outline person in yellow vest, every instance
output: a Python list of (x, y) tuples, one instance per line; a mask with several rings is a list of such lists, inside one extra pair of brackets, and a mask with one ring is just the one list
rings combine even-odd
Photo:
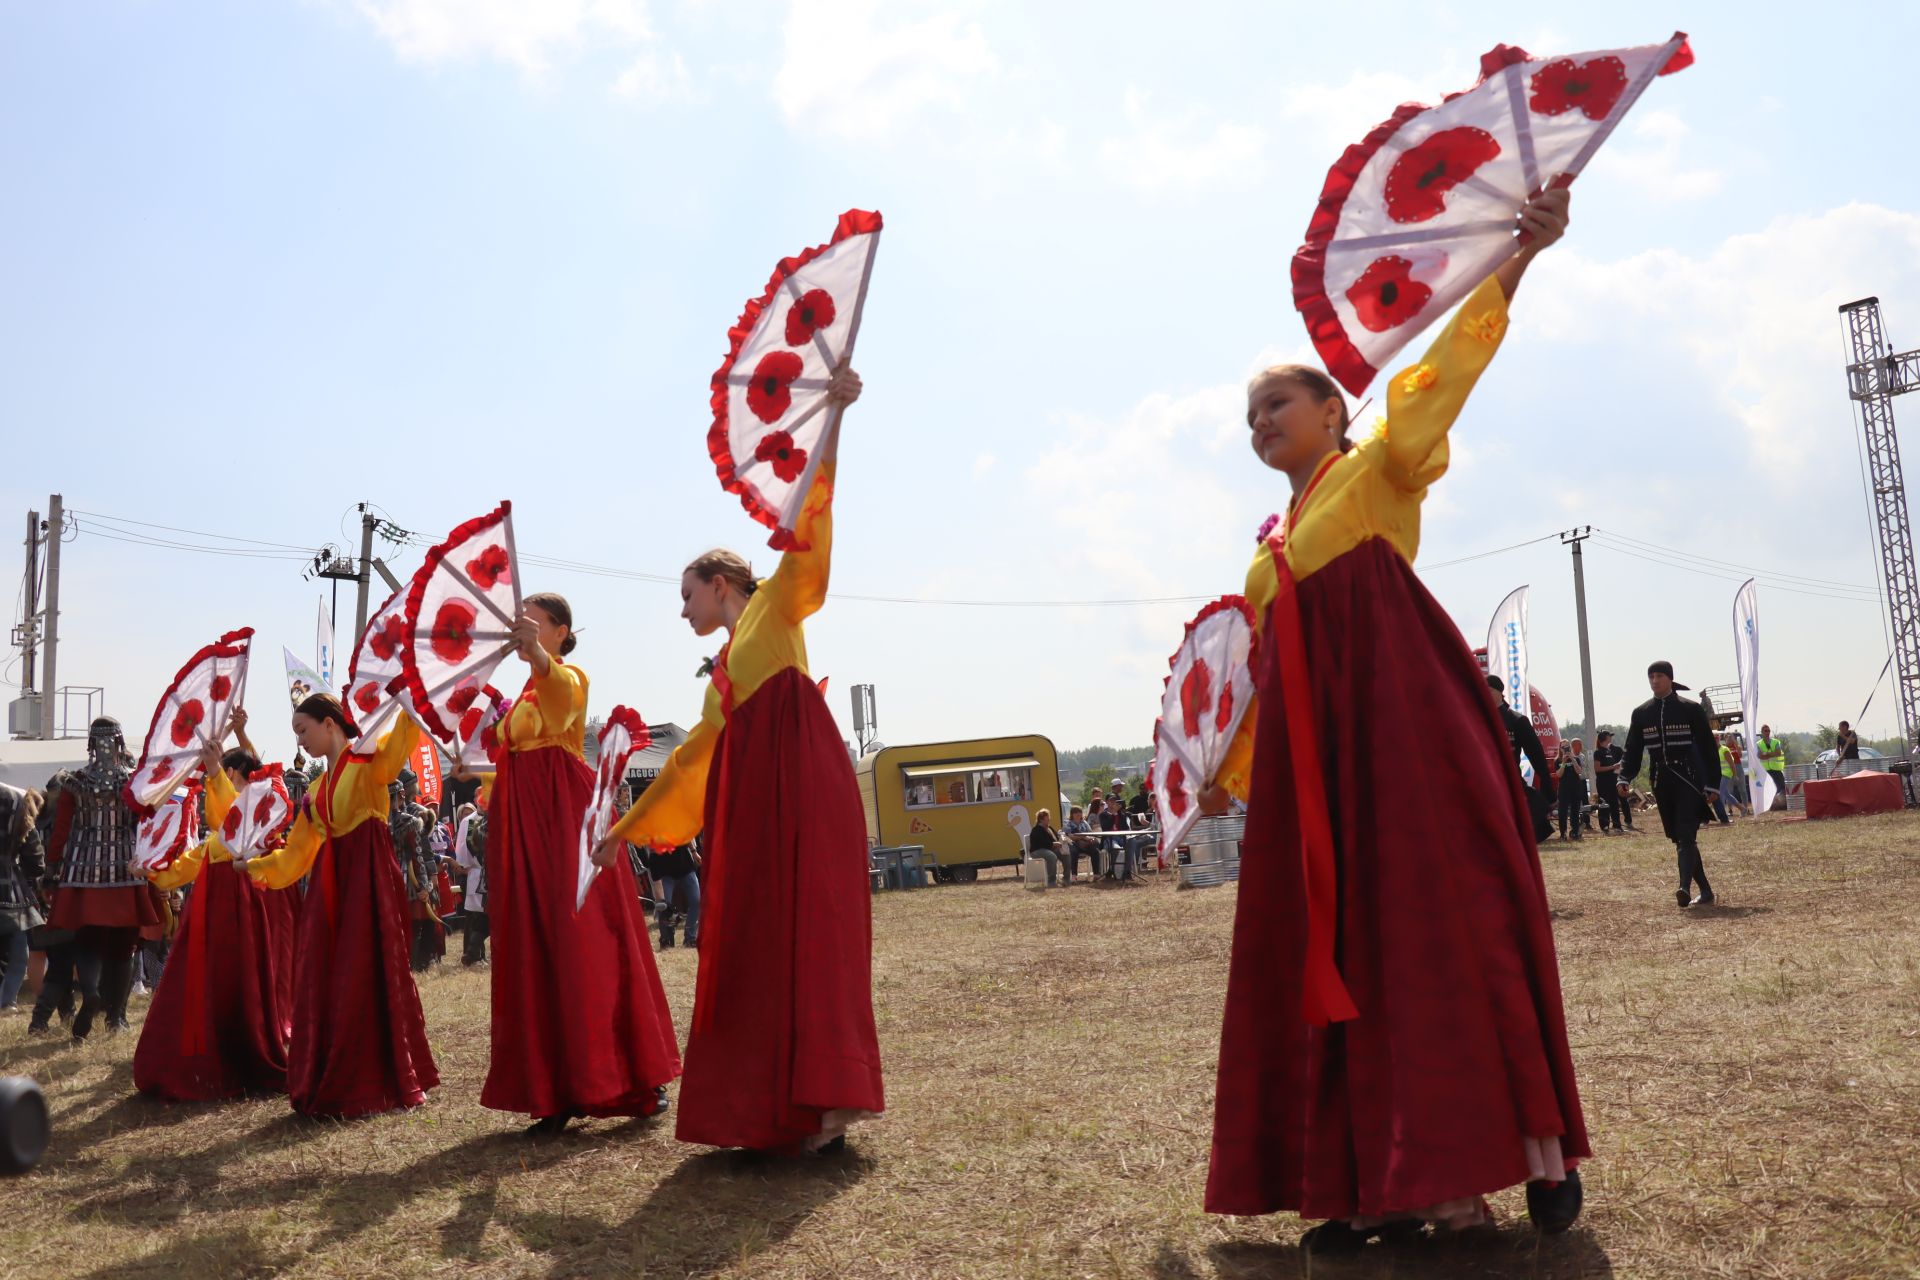
[[(1732, 745), (1733, 738), (1729, 735), (1722, 739), (1718, 751), (1720, 767), (1719, 796), (1720, 806), (1724, 814), (1738, 809), (1743, 816), (1752, 816), (1751, 807), (1742, 802), (1736, 783), (1740, 754)], [(1730, 821), (1729, 817), (1722, 821)]]
[(1762, 765), (1776, 786), (1775, 808), (1784, 802), (1787, 791), (1784, 769), (1786, 762), (1786, 750), (1783, 742), (1772, 736), (1770, 725), (1762, 724), (1756, 745)]

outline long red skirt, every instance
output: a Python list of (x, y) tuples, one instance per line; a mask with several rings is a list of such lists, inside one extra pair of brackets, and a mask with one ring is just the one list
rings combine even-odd
[(410, 930), (404, 886), (386, 823), (370, 819), (324, 847), (311, 875), (309, 898), (300, 911), (292, 1034), (289, 1053), (288, 1093), (293, 1109), (311, 1115), (351, 1117), (418, 1105), (440, 1080), (428, 1045), (418, 993), (409, 968)]
[(143, 1026), (132, 1067), (137, 1090), (171, 1101), (198, 1101), (228, 1098), (251, 1092), (282, 1092), (287, 1088), (288, 1046), (293, 1014), (294, 892), (262, 890), (230, 862), (208, 862), (200, 870)]
[(590, 800), (594, 776), (578, 759), (557, 747), (507, 754), (500, 764), (490, 807), (487, 908), (492, 942), (492, 1054), (480, 1102), (487, 1107), (544, 1117), (570, 1111), (596, 1116), (647, 1115), (656, 1109), (655, 1089), (680, 1075), (680, 1061), (671, 1016), (647, 938), (631, 869), (623, 858), (600, 872), (576, 915), (579, 823)]
[(814, 683), (795, 667), (774, 676), (733, 712), (717, 746), (706, 802), (706, 876), (696, 994), (676, 1131), (681, 1141), (731, 1147), (782, 1147), (819, 1134), (827, 1111), (883, 1111), (882, 1071), (871, 1002), (871, 910), (863, 810), (843, 740)]
[(1389, 543), (1374, 539), (1299, 583), (1299, 602), (1338, 871), (1337, 962), (1360, 1017), (1323, 1028), (1303, 1020), (1304, 884), (1282, 690), (1270, 643), (1262, 648), (1256, 745), (1221, 1047), (1207, 1210), (1248, 1216), (1288, 1209), (1316, 1218), (1391, 1215), (1517, 1185), (1530, 1177), (1523, 1139), (1557, 1137), (1567, 1161), (1590, 1154), (1567, 1041), (1549, 911), (1529, 815), (1505, 737), (1478, 665), (1452, 622)]
[(93, 927), (145, 930), (164, 923), (156, 891), (149, 883), (136, 885), (92, 888), (63, 886), (56, 890), (48, 922), (50, 928), (69, 930)]

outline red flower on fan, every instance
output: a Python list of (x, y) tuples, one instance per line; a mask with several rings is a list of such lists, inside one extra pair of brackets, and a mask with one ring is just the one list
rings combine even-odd
[(762, 438), (755, 448), (755, 458), (759, 461), (769, 463), (777, 476), (783, 481), (790, 483), (798, 479), (804, 471), (808, 456), (806, 451), (797, 447), (789, 433), (782, 431), (775, 431)]
[(448, 708), (458, 715), (466, 713), (482, 690), (477, 681), (469, 680), (463, 682), (452, 691), (447, 701)]
[(173, 771), (173, 762), (169, 760), (162, 760), (154, 765), (150, 773), (151, 783), (157, 784), (170, 777)]
[(387, 618), (385, 622), (368, 636), (368, 645), (374, 655), (383, 661), (391, 660), (406, 640), (406, 624), (403, 614), (395, 613)]
[(763, 422), (774, 423), (787, 413), (791, 405), (791, 384), (803, 373), (804, 365), (800, 357), (788, 351), (775, 351), (764, 356), (754, 370), (746, 390), (748, 408)]
[(1373, 261), (1344, 295), (1354, 308), (1362, 325), (1372, 332), (1384, 332), (1406, 323), (1418, 315), (1432, 297), (1432, 289), (1411, 277), (1413, 262), (1400, 256), (1389, 254)]
[(376, 682), (370, 681), (357, 686), (352, 695), (354, 704), (361, 712), (370, 714), (376, 710), (380, 704), (380, 688)]
[(479, 706), (472, 706), (462, 715), (459, 725), (459, 741), (465, 743), (470, 741), (484, 719), (487, 708)]
[(1555, 116), (1577, 109), (1584, 113), (1589, 120), (1600, 121), (1610, 113), (1628, 86), (1623, 63), (1617, 57), (1603, 56), (1581, 64), (1568, 57), (1551, 62), (1530, 77), (1528, 106), (1540, 115)]
[(817, 331), (830, 327), (835, 320), (836, 310), (832, 296), (826, 290), (814, 289), (803, 294), (788, 311), (785, 327), (785, 337), (789, 345), (798, 347), (810, 342)]
[(265, 825), (272, 819), (274, 807), (274, 796), (270, 794), (263, 797), (256, 805), (252, 819), (257, 827)]
[(230, 808), (222, 825), (222, 833), (223, 839), (230, 843), (237, 837), (241, 820), (240, 810), (236, 807)]
[(1169, 799), (1169, 805), (1175, 818), (1183, 816), (1187, 809), (1189, 802), (1185, 789), (1186, 780), (1183, 769), (1178, 759), (1174, 759), (1169, 766), (1165, 781)]
[(1204, 659), (1196, 657), (1181, 685), (1180, 698), (1183, 728), (1188, 737), (1195, 737), (1199, 733), (1201, 716), (1209, 709), (1213, 700), (1210, 686), (1212, 674)]
[(1491, 134), (1469, 125), (1438, 131), (1402, 154), (1389, 170), (1385, 185), (1385, 202), (1388, 215), (1397, 223), (1415, 223), (1430, 220), (1446, 210), (1446, 194), (1500, 154), (1501, 146)]
[(196, 730), (205, 718), (205, 706), (197, 699), (192, 699), (178, 708), (170, 726), (170, 739), (176, 747), (185, 747), (194, 739)]
[(1223, 685), (1216, 709), (1215, 726), (1217, 732), (1225, 733), (1231, 721), (1234, 703), (1233, 681), (1229, 678)]
[(472, 649), (474, 641), (472, 630), (477, 618), (477, 610), (465, 600), (447, 599), (438, 609), (430, 634), (430, 643), (433, 653), (447, 663), (456, 663), (466, 658)]
[(488, 547), (466, 564), (466, 572), (470, 579), (483, 590), (489, 591), (508, 576), (509, 562), (505, 547), (496, 544)]
[(223, 674), (215, 676), (211, 683), (209, 693), (211, 699), (215, 702), (224, 702), (232, 692), (233, 683), (230, 677)]

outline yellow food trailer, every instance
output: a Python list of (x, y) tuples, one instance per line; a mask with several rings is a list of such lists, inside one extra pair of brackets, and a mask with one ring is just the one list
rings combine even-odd
[(973, 881), (982, 866), (1018, 865), (1022, 857), (1022, 834), (1041, 807), (1052, 811), (1056, 830), (1065, 817), (1057, 811), (1061, 791), (1054, 745), (1041, 735), (1027, 735), (883, 748), (858, 760), (856, 770), (870, 841), (882, 846), (922, 845), (940, 880)]

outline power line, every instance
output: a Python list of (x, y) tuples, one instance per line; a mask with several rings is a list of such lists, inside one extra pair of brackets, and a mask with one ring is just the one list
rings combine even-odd
[[(1755, 571), (1748, 565), (1711, 558), (1654, 543), (1595, 526), (1595, 531), (1615, 540), (1632, 544), (1638, 547), (1701, 563), (1738, 571), (1750, 575)], [(1878, 587), (1866, 584), (1842, 583), (1826, 579), (1773, 571), (1759, 571), (1761, 576), (1801, 582), (1815, 587), (1836, 588), (1878, 593)]]
[(77, 537), (82, 531), (87, 535), (137, 545), (241, 558), (266, 559), (297, 562), (310, 558), (310, 553), (248, 549), (231, 547), (217, 547), (149, 537), (95, 526), (84, 526), (76, 518), (71, 523)]
[(1724, 581), (1739, 582), (1750, 576), (1759, 579), (1771, 591), (1779, 591), (1825, 599), (1870, 604), (1878, 603), (1877, 597), (1872, 595), (1817, 590), (1772, 580), (1761, 574), (1749, 572), (1733, 573), (1699, 566), (1672, 559), (1646, 554), (1604, 538), (1596, 530), (1596, 535), (1609, 550), (1650, 563)]
[(248, 543), (257, 546), (310, 554), (311, 547), (298, 544), (288, 544), (243, 537), (182, 528), (99, 513), (69, 509), (69, 514), (106, 521), (114, 525), (132, 525), (230, 542)]

